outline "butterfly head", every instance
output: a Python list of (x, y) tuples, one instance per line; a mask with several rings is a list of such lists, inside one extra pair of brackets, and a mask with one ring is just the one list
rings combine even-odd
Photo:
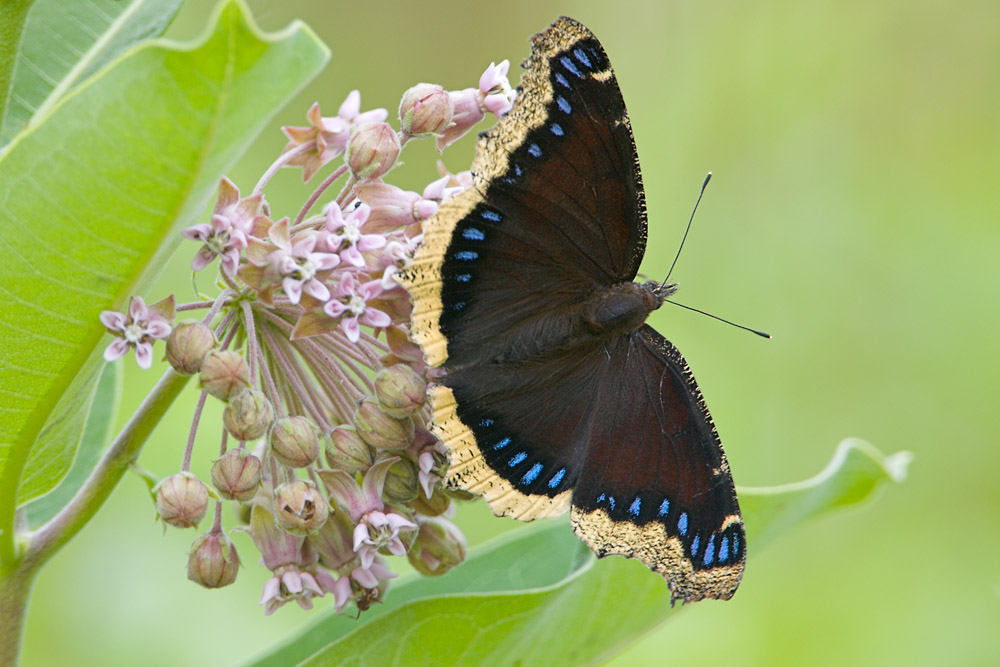
[(672, 283), (653, 281), (647, 281), (643, 286), (645, 290), (652, 294), (657, 299), (657, 307), (678, 291), (678, 283)]

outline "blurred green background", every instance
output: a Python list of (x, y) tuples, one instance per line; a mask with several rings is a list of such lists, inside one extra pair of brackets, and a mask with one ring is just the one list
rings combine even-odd
[[(472, 86), (491, 59), (518, 62), (529, 53), (527, 38), (566, 13), (593, 29), (611, 56), (629, 109), (643, 167), (650, 218), (650, 241), (643, 270), (652, 278), (665, 275), (705, 171), (715, 174), (674, 277), (682, 284), (681, 301), (774, 333), (769, 342), (679, 309), (663, 307), (651, 321), (685, 353), (708, 399), (739, 485), (769, 485), (802, 479), (823, 468), (841, 437), (863, 436), (888, 453), (907, 448), (917, 454), (908, 480), (865, 509), (817, 522), (752, 554), (740, 592), (729, 603), (705, 602), (684, 610), (612, 664), (1000, 665), (1000, 491), (1000, 420), (996, 419), (1000, 275), (1000, 6), (994, 0), (890, 2), (558, 2), (513, 0), (492, 5), (433, 1), (363, 3), (250, 1), (262, 27), (277, 30), (296, 17), (305, 19), (333, 49), (333, 61), (321, 77), (283, 112), (230, 177), (247, 191), (284, 144), (281, 124), (305, 125), (305, 110), (317, 99), (331, 116), (350, 89), (361, 88), (364, 108), (395, 108), (404, 89), (423, 80), (454, 89)], [(266, 575), (244, 536), (236, 537), (246, 564), (235, 586), (211, 593), (185, 581), (185, 562), (193, 531), (161, 531), (143, 483), (129, 475), (96, 520), (42, 572), (32, 601), (24, 650), (24, 665), (229, 664), (245, 659), (316, 617), (289, 606), (267, 619), (256, 605)], [(188, 393), (144, 450), (141, 464), (163, 477), (179, 467), (196, 394)], [(419, 190), (436, 175), (430, 145), (409, 146), (392, 183)], [(458, 519), (474, 544), (517, 525), (475, 505), (461, 509)], [(174, 292), (190, 301), (187, 246), (149, 293), (150, 301)], [(267, 196), (280, 213), (305, 197), (298, 170), (280, 174)], [(170, 35), (184, 40), (200, 34), (209, 1), (186, 5)], [(140, 374), (127, 363), (125, 416), (158, 374)], [(195, 472), (205, 473), (219, 436), (213, 426), (199, 440)], [(468, 168), (474, 145), (469, 137), (443, 156), (452, 171)]]

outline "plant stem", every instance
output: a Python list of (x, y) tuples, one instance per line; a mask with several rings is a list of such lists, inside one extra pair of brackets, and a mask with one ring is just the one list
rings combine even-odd
[(0, 639), (0, 667), (13, 667), (18, 664), (21, 642), (30, 593), (36, 570), (17, 569), (0, 571)]
[(84, 484), (70, 502), (54, 517), (36, 531), (18, 536), (18, 542), (25, 545), (21, 558), (6, 564), (0, 572), (0, 667), (17, 665), (31, 585), (39, 569), (87, 524), (107, 499), (131, 463), (135, 460), (147, 438), (179, 394), (189, 379), (169, 369), (146, 398), (109, 447)]

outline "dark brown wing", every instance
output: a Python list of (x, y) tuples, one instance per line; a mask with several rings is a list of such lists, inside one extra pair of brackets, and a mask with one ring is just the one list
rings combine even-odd
[(733, 481), (717, 432), (689, 367), (675, 347), (646, 324), (615, 349), (601, 384), (597, 388), (596, 414), (587, 452), (572, 494), (572, 520), (577, 534), (601, 556), (615, 554), (637, 558), (669, 579), (673, 598), (691, 602), (705, 597), (730, 598), (740, 583), (745, 559), (745, 537)]
[(442, 377), (431, 390), (435, 430), (450, 450), (449, 484), (482, 494), (496, 513), (527, 519), (560, 514), (572, 504), (575, 530), (600, 554), (618, 553), (638, 558), (668, 578), (675, 598), (731, 597), (742, 572), (745, 545), (733, 486), (717, 435), (685, 362), (671, 345), (647, 326), (618, 338), (594, 337), (587, 332), (580, 304), (618, 284), (632, 281), (639, 267), (646, 238), (645, 208), (635, 148), (621, 94), (603, 48), (585, 27), (564, 17), (536, 38), (514, 109), (480, 140), (473, 169), (476, 186), (448, 203), (425, 227), (425, 241), (402, 278), (413, 299), (412, 333)]
[(509, 356), (512, 339), (530, 340), (559, 334), (550, 318), (576, 306), (596, 289), (634, 278), (641, 261), (646, 239), (645, 207), (635, 148), (622, 96), (603, 48), (587, 29), (569, 19), (561, 19), (533, 40), (533, 50), (513, 108), (493, 130), (481, 136), (473, 169), (475, 187), (446, 203), (425, 228), (425, 240), (410, 271), (401, 276), (417, 302), (412, 330), (433, 365), (440, 365), (447, 356), (451, 367)]

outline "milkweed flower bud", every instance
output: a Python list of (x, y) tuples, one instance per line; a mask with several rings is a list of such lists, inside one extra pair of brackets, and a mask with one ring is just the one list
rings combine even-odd
[(305, 535), (318, 530), (328, 518), (329, 510), (327, 502), (316, 486), (311, 481), (300, 480), (281, 485), (275, 489), (275, 518), (279, 526), (290, 533), (300, 535)]
[(426, 392), (426, 381), (407, 365), (401, 364), (396, 364), (390, 367), (382, 369), (375, 376), (375, 394), (383, 411), (390, 416), (400, 419), (411, 415), (424, 404)]
[(411, 136), (418, 137), (437, 136), (452, 123), (453, 107), (448, 94), (440, 85), (422, 83), (412, 87), (403, 94), (399, 109), (399, 117), (403, 132)]
[(255, 495), (260, 486), (261, 478), (261, 460), (243, 449), (233, 449), (228, 451), (214, 463), (211, 469), (211, 476), (212, 482), (221, 497), (226, 500), (248, 501)]
[(316, 551), (318, 555), (319, 563), (331, 570), (337, 570), (356, 558), (356, 554), (353, 547), (353, 538), (354, 526), (346, 512), (339, 510), (330, 514), (328, 520), (322, 525), (318, 531), (308, 536), (308, 540)]
[(250, 387), (250, 375), (249, 366), (240, 354), (231, 350), (209, 352), (203, 360), (200, 371), (199, 380), (201, 388), (213, 396), (223, 401), (227, 401), (242, 390)]
[(379, 450), (403, 449), (408, 446), (413, 439), (415, 431), (413, 421), (409, 417), (402, 419), (397, 419), (385, 413), (379, 406), (377, 400), (371, 397), (366, 397), (361, 402), (354, 415), (354, 424), (358, 434), (369, 445)]
[(277, 419), (272, 425), (269, 436), (271, 451), (280, 463), (291, 468), (301, 468), (311, 465), (319, 456), (319, 443), (317, 429), (306, 417), (297, 415)]
[(352, 475), (366, 470), (370, 468), (374, 460), (372, 448), (365, 442), (353, 427), (345, 426), (337, 426), (331, 433), (325, 444), (326, 461), (330, 468), (345, 471)]
[(421, 521), (416, 537), (407, 554), (409, 562), (420, 573), (427, 576), (438, 576), (444, 574), (465, 559), (467, 551), (467, 542), (460, 530), (449, 520), (442, 518), (432, 518)]
[(209, 494), (207, 487), (194, 475), (187, 471), (182, 471), (162, 480), (152, 489), (156, 499), (156, 506), (159, 517), (166, 523), (172, 526), (181, 528), (194, 527), (204, 518), (208, 508)]
[(273, 418), (273, 409), (271, 403), (263, 393), (254, 389), (245, 389), (230, 400), (223, 413), (223, 420), (225, 427), (234, 438), (241, 441), (248, 441), (257, 439), (265, 434)]
[(235, 582), (240, 562), (235, 546), (227, 536), (220, 532), (209, 532), (198, 537), (193, 544), (188, 558), (188, 579), (206, 588), (220, 588)]
[(418, 469), (416, 465), (408, 459), (403, 458), (395, 462), (389, 470), (386, 477), (383, 495), (387, 502), (398, 503), (406, 503), (416, 498), (419, 491)]
[(360, 181), (365, 182), (379, 178), (389, 171), (395, 164), (401, 150), (400, 140), (395, 131), (386, 123), (367, 123), (357, 127), (348, 141), (346, 157), (348, 165), (353, 175)]
[(217, 343), (213, 332), (207, 325), (197, 320), (186, 320), (176, 325), (166, 343), (166, 359), (176, 371), (182, 375), (190, 375), (199, 371), (206, 355), (214, 349)]
[(410, 501), (409, 506), (416, 512), (425, 516), (432, 517), (439, 516), (445, 513), (451, 505), (451, 500), (439, 486), (434, 489), (430, 499), (420, 493), (414, 500)]

